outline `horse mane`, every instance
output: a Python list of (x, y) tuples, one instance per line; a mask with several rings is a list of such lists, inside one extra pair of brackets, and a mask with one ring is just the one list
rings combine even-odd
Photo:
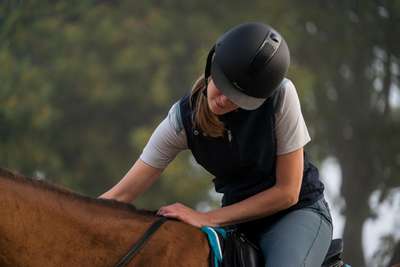
[(24, 184), (55, 193), (66, 197), (72, 199), (81, 201), (86, 203), (98, 205), (114, 209), (122, 210), (149, 217), (154, 217), (156, 212), (148, 210), (141, 209), (137, 209), (134, 205), (114, 200), (97, 198), (94, 198), (80, 194), (59, 186), (51, 183), (47, 181), (31, 178), (10, 170), (4, 169), (0, 167), (0, 179), (4, 178), (15, 182)]

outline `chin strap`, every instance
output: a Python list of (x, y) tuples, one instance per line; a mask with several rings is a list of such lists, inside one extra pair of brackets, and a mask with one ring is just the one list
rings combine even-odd
[(213, 57), (215, 53), (215, 45), (214, 45), (209, 52), (207, 58), (205, 70), (204, 75), (205, 82), (206, 88), (208, 85), (208, 78), (211, 74), (211, 66)]

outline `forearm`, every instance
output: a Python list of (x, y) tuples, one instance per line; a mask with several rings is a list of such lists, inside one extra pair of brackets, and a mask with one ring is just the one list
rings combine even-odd
[(113, 199), (123, 202), (130, 203), (135, 200), (138, 196), (147, 190), (154, 182), (159, 176), (162, 171), (151, 167), (140, 160), (138, 160), (123, 178), (113, 187), (108, 191), (101, 195), (100, 198)]
[(271, 215), (275, 213), (288, 208), (298, 202), (302, 182), (303, 170), (303, 149), (301, 148), (294, 151), (277, 157), (276, 184), (272, 187), (240, 202), (209, 212), (208, 215), (211, 221), (216, 225), (226, 225), (239, 223), (260, 218)]
[[(109, 190), (100, 196), (100, 198), (111, 199), (113, 199), (122, 202), (130, 203), (134, 201), (139, 195), (145, 191), (146, 190), (142, 186), (133, 188), (130, 188), (129, 181), (128, 183), (126, 178), (124, 178)], [(143, 190), (140, 189), (143, 188)]]
[(260, 218), (271, 215), (277, 212), (288, 208), (297, 203), (298, 194), (296, 197), (296, 193), (291, 192), (284, 188), (276, 186), (273, 187), (248, 198), (240, 202), (231, 205), (207, 212), (207, 214), (214, 225), (222, 226), (227, 225), (240, 223)]

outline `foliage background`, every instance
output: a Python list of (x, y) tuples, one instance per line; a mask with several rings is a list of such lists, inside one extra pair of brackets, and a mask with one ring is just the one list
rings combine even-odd
[[(153, 130), (166, 115), (171, 105), (190, 89), (193, 82), (202, 72), (208, 50), (219, 35), (232, 26), (245, 21), (261, 21), (272, 25), (284, 35), (291, 49), (292, 63), (288, 76), (296, 84), (301, 100), (303, 110), (313, 141), (307, 148), (319, 166), (327, 159), (334, 159), (340, 167), (342, 179), (341, 196), (333, 200), (332, 205), (347, 218), (343, 233), (346, 261), (355, 266), (386, 266), (393, 252), (398, 235), (394, 232), (382, 237), (374, 258), (367, 259), (363, 256), (362, 231), (366, 221), (377, 217), (382, 202), (389, 203), (397, 213), (400, 183), (399, 102), (399, 72), (400, 1), (331, 1), (327, 0), (313, 1), (193, 1), (96, 1), (92, 0), (76, 1), (2, 0), (0, 7), (0, 165), (40, 179), (45, 179), (84, 194), (96, 197), (117, 182), (137, 159)], [(212, 193), (211, 176), (198, 167), (189, 152), (180, 154), (148, 192), (134, 203), (141, 208), (155, 209), (164, 204), (179, 201), (200, 209), (212, 208), (218, 206), (218, 198)], [(378, 196), (375, 205), (371, 204), (371, 196)]]

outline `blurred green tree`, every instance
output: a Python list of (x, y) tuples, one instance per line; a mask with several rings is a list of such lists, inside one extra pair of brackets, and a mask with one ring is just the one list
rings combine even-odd
[[(1, 6), (0, 37), (0, 59), (6, 68), (1, 74), (0, 92), (1, 96), (0, 122), (1, 128), (1, 161), (4, 166), (59, 183), (76, 191), (95, 196), (101, 193), (117, 182), (137, 158), (155, 126), (165, 117), (170, 106), (189, 90), (192, 83), (203, 70), (199, 57), (210, 37), (212, 21), (204, 19), (203, 11), (195, 9), (195, 2), (181, 3), (135, 3), (127, 1), (104, 2), (100, 1), (56, 1), (49, 3), (42, 1), (28, 0), (15, 2), (7, 1)], [(166, 171), (158, 184), (137, 203), (146, 208), (154, 208), (166, 203), (181, 199), (187, 204), (193, 206), (200, 202), (209, 200), (210, 180), (195, 177), (208, 175), (187, 161), (188, 154), (181, 157)], [(181, 23), (178, 19), (183, 9), (193, 13), (187, 23)], [(212, 4), (208, 3), (205, 8), (211, 9)]]

